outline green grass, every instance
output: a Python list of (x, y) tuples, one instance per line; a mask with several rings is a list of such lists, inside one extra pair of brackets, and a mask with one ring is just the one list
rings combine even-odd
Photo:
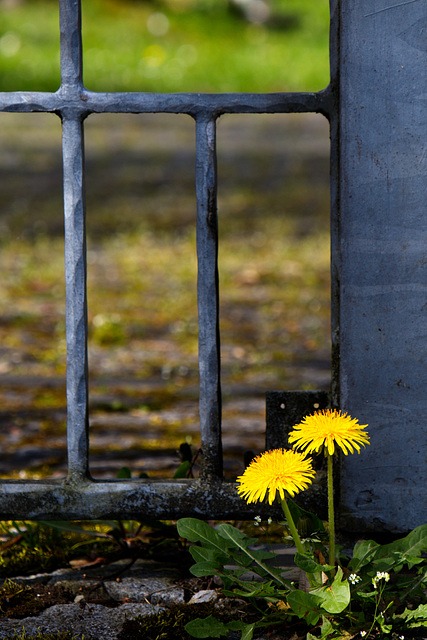
[[(284, 363), (291, 363), (296, 353), (308, 359), (321, 352), (324, 356), (329, 322), (329, 257), (327, 232), (296, 240), (286, 221), (275, 224), (275, 237), (260, 238), (259, 234), (225, 237), (221, 243), (220, 272), (224, 372), (230, 383), (250, 382), (252, 376), (271, 384), (281, 375)], [(169, 347), (168, 365), (177, 369), (183, 361), (196, 375), (197, 359), (197, 329), (195, 243), (194, 231), (177, 237), (172, 244), (168, 236), (125, 234), (97, 246), (89, 245), (89, 337), (96, 368), (97, 354), (104, 352), (111, 374), (143, 377), (156, 376), (164, 361), (164, 350)], [(10, 366), (6, 373), (39, 375), (64, 373), (65, 355), (62, 239), (39, 239), (28, 243), (24, 241), (3, 248), (0, 265), (3, 274), (0, 295), (5, 308), (13, 309), (13, 313), (4, 315), (0, 333), (4, 351), (9, 355)], [(56, 396), (52, 393), (35, 398), (39, 407), (54, 406)], [(21, 360), (13, 362), (13, 353), (20, 349)]]
[[(328, 0), (272, 0), (272, 16), (269, 22), (262, 24), (251, 23), (230, 11), (227, 0), (165, 0), (156, 2), (124, 0), (83, 0), (84, 81), (89, 89), (100, 91), (154, 91), (158, 92), (195, 91), (219, 92), (242, 91), (268, 92), (272, 91), (317, 90), (324, 88), (328, 82), (328, 41), (329, 13)], [(0, 32), (0, 91), (27, 90), (56, 90), (60, 82), (58, 7), (55, 0), (34, 0), (16, 4), (11, 8), (2, 8), (2, 24)]]
[[(194, 166), (194, 123), (190, 117), (167, 115), (106, 115), (89, 117), (85, 125), (87, 159), (88, 298), (91, 429), (91, 453), (94, 466), (105, 452), (105, 438), (118, 424), (133, 448), (173, 452), (189, 435), (196, 440), (198, 386)], [(245, 447), (258, 450), (265, 413), (262, 403), (236, 402), (241, 389), (259, 399), (265, 389), (327, 388), (330, 345), (328, 138), (327, 122), (320, 116), (247, 116), (222, 116), (218, 125), (220, 311), (225, 433), (242, 416), (260, 427), (247, 434)], [(24, 446), (45, 449), (47, 441), (53, 445), (49, 457), (32, 463), (30, 474), (50, 475), (63, 465), (65, 446), (65, 331), (64, 250), (61, 182), (60, 121), (54, 114), (6, 114), (0, 116), (1, 176), (0, 300), (3, 310), (1, 320), (0, 399), (4, 420), (15, 440), (7, 439), (6, 430), (0, 443), (11, 454)], [(103, 466), (113, 476), (118, 452), (110, 450)], [(150, 467), (149, 476), (171, 472)], [(127, 412), (131, 418), (124, 427), (120, 417)], [(235, 451), (230, 447), (230, 464), (234, 465)]]
[(4, 640), (85, 640), (85, 636), (77, 635), (72, 632), (66, 631), (54, 632), (46, 634), (38, 631), (36, 635), (32, 634), (28, 634), (25, 629), (21, 632), (17, 632), (12, 636), (5, 637)]
[[(90, 390), (92, 427), (91, 456), (105, 454), (105, 433), (111, 431), (111, 419), (126, 411), (145, 427), (136, 434), (133, 425), (126, 427), (132, 447), (172, 451), (195, 431), (198, 390), (194, 166), (194, 122), (187, 116), (91, 115), (85, 123), (87, 214)], [(222, 368), (224, 430), (242, 416), (262, 426), (264, 419), (263, 407), (235, 403), (240, 388), (259, 394), (271, 388), (311, 388), (326, 384), (329, 355), (329, 263), (327, 127), (321, 116), (222, 116), (218, 125), (218, 144)], [(0, 300), (4, 310), (0, 324), (2, 386), (0, 402), (15, 435), (14, 451), (24, 445), (38, 448), (51, 441), (57, 449), (27, 472), (39, 477), (57, 472), (65, 445), (65, 327), (60, 122), (55, 114), (0, 114), (1, 179)], [(233, 91), (318, 90), (328, 83), (328, 0), (271, 0), (280, 20), (267, 25), (253, 25), (226, 10), (226, 2), (83, 0), (84, 75), (86, 87), (97, 90), (190, 91)], [(59, 32), (56, 0), (26, 0), (12, 8), (3, 8), (0, 35), (0, 90), (55, 90), (59, 85)], [(152, 17), (169, 30), (163, 35), (154, 35), (146, 28)], [(250, 435), (246, 447), (259, 450), (259, 442)], [(166, 473), (162, 469), (149, 469), (149, 475)]]

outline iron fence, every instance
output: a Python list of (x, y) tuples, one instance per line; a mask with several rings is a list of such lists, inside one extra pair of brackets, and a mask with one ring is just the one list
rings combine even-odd
[[(83, 66), (80, 0), (59, 0), (60, 14), (61, 86), (57, 92), (16, 92), (0, 93), (0, 110), (11, 113), (48, 112), (57, 114), (62, 122), (63, 175), (65, 234), (66, 323), (67, 361), (67, 428), (68, 476), (66, 480), (5, 480), (0, 482), (0, 519), (35, 519), (139, 518), (143, 516), (158, 518), (173, 518), (188, 515), (210, 518), (238, 518), (253, 517), (255, 510), (238, 497), (234, 483), (222, 477), (220, 346), (218, 268), (216, 122), (221, 114), (304, 113), (319, 113), (331, 120), (333, 141), (332, 174), (336, 174), (337, 160), (335, 66), (336, 56), (336, 34), (335, 3), (332, 2), (331, 39), (332, 81), (326, 89), (317, 93), (289, 93), (257, 94), (253, 93), (201, 94), (106, 93), (89, 91), (83, 85)], [(200, 478), (196, 480), (146, 480), (94, 481), (89, 474), (89, 437), (87, 324), (84, 131), (84, 121), (88, 115), (102, 113), (155, 113), (188, 114), (194, 119), (196, 131), (196, 164), (199, 354), (200, 391), (199, 396), (200, 430), (202, 457)], [(296, 402), (293, 394), (270, 394), (267, 407), (267, 445), (279, 446), (282, 418)], [(300, 395), (297, 404), (301, 414), (315, 406), (325, 406), (328, 400), (325, 393)], [(308, 491), (307, 500), (322, 500)], [(262, 513), (263, 507), (257, 504), (255, 513)]]

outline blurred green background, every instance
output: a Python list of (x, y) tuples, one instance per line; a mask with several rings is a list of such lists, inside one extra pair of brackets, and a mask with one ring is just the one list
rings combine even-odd
[[(85, 121), (91, 450), (91, 471), (97, 477), (113, 477), (123, 465), (150, 475), (172, 475), (177, 465), (177, 449), (182, 441), (199, 444), (195, 221), (196, 203), (194, 189), (195, 143), (194, 119), (182, 114), (93, 114)], [(330, 380), (329, 166), (329, 128), (324, 116), (313, 114), (256, 115), (223, 115), (218, 121), (218, 190), (223, 426), (226, 473), (231, 476), (242, 472), (242, 449), (261, 451), (264, 445), (265, 390), (329, 388)], [(65, 321), (61, 123), (56, 114), (0, 114), (0, 476), (33, 477), (64, 475), (66, 466)], [(279, 91), (324, 89), (328, 82), (328, 1), (320, 0), (83, 0), (84, 81), (92, 90), (185, 91)], [(56, 90), (59, 85), (59, 21), (57, 0), (0, 0), (0, 90)]]
[[(227, 92), (234, 91), (255, 92), (317, 90), (324, 88), (328, 82), (328, 46), (329, 0), (82, 0), (84, 57), (84, 82), (88, 89), (106, 91), (198, 91)], [(56, 0), (0, 0), (1, 17), (0, 38), (0, 91), (27, 90), (55, 91), (60, 83), (59, 56), (58, 4)]]

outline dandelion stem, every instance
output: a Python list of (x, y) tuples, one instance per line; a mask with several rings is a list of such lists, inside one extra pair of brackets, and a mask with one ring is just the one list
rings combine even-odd
[[(299, 553), (304, 555), (306, 553), (300, 538), (295, 524), (290, 511), (289, 507), (285, 498), (281, 500), (281, 504), (291, 535), (293, 539), (298, 552)], [(311, 588), (313, 587), (315, 581), (312, 574), (307, 574), (307, 578)]]
[(328, 510), (329, 532), (329, 563), (331, 566), (335, 566), (335, 527), (334, 506), (333, 483), (333, 456), (328, 453), (327, 456), (327, 473), (328, 495)]
[(298, 552), (304, 555), (305, 551), (300, 538), (295, 524), (290, 511), (289, 507), (285, 498), (281, 500), (281, 505), (292, 537), (295, 543)]

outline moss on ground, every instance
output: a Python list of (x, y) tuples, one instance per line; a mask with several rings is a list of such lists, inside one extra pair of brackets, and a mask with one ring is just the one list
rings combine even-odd
[(11, 580), (6, 580), (0, 588), (0, 619), (5, 618), (22, 619), (28, 617), (35, 616), (51, 606), (58, 604), (67, 604), (74, 601), (74, 596), (71, 591), (59, 585), (39, 585), (31, 586), (18, 583)]
[(148, 616), (141, 616), (125, 622), (117, 640), (175, 640), (179, 638), (181, 640), (192, 640), (193, 638), (185, 629), (185, 625), (197, 618), (203, 618), (213, 615), (220, 620), (229, 620), (231, 615), (234, 620), (244, 616), (248, 617), (248, 613), (242, 613), (241, 608), (238, 613), (235, 607), (232, 612), (226, 609), (220, 610), (212, 604), (192, 604), (176, 605), (165, 611)]
[[(81, 535), (67, 534), (36, 523), (19, 523), (23, 526), (29, 527), (34, 538), (25, 539), (19, 534), (0, 547), (0, 579), (12, 576), (26, 576), (35, 573), (48, 573), (68, 565), (71, 560), (77, 557), (82, 557), (82, 549), (79, 545), (88, 542), (88, 536)], [(97, 539), (92, 541), (90, 549), (83, 547), (83, 553), (96, 556), (104, 555), (113, 558), (118, 552), (118, 546), (110, 539)]]
[(6, 640), (85, 640), (85, 636), (73, 634), (73, 633), (68, 631), (62, 632), (55, 632), (46, 634), (39, 632), (36, 635), (32, 634), (28, 634), (24, 629), (21, 633), (16, 633), (12, 636), (9, 636), (3, 639)]

